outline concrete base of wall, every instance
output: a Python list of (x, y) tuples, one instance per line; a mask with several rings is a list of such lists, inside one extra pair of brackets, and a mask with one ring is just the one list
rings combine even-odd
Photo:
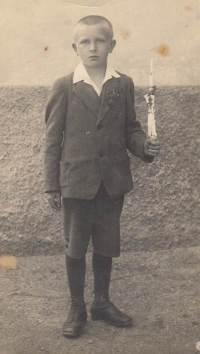
[[(126, 196), (124, 208), (121, 220), (121, 230), (122, 236), (121, 247), (123, 251), (155, 250), (181, 246), (194, 246), (200, 244), (199, 237), (200, 226), (199, 211), (200, 196), (199, 191), (199, 145), (200, 141), (199, 134), (200, 128), (199, 87), (159, 87), (156, 93), (156, 115), (158, 136), (162, 147), (160, 155), (153, 164), (148, 165), (131, 156), (131, 163), (135, 187), (133, 191)], [(44, 121), (44, 111), (49, 89), (45, 87), (0, 87), (0, 94), (1, 99), (0, 144), (1, 180), (0, 240), (1, 244), (0, 252), (18, 255), (54, 254), (64, 252), (64, 241), (62, 231), (62, 213), (54, 213), (49, 209), (43, 190), (43, 152), (45, 128)], [(146, 92), (144, 88), (136, 88), (135, 102), (137, 116), (146, 131), (147, 107), (143, 96)]]

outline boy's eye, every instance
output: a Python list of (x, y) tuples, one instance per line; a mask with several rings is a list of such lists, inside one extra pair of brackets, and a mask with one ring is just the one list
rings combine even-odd
[(80, 42), (82, 43), (80, 44), (86, 44), (90, 42), (88, 40), (84, 40)]
[(104, 42), (104, 40), (102, 39), (98, 39), (97, 42)]

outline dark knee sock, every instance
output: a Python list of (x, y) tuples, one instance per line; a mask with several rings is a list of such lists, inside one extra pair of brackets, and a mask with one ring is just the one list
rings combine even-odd
[(68, 283), (70, 291), (71, 297), (77, 299), (81, 302), (84, 302), (84, 286), (85, 280), (86, 264), (85, 255), (83, 258), (79, 259), (74, 259), (68, 256), (66, 256), (66, 264), (68, 280)]
[(103, 296), (108, 296), (109, 287), (111, 275), (112, 265), (112, 257), (108, 257), (100, 255), (94, 252), (93, 253), (93, 257), (92, 261), (94, 276), (94, 296), (96, 300), (97, 300)]

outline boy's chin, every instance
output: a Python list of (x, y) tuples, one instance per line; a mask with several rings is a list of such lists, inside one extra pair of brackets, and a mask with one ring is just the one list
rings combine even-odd
[(84, 65), (88, 67), (96, 67), (97, 68), (102, 67), (106, 67), (107, 65), (107, 61), (105, 62), (92, 61), (88, 63), (85, 63), (83, 62)]

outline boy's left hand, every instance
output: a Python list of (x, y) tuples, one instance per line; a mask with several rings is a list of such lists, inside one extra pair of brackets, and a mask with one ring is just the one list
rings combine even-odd
[(154, 157), (158, 156), (158, 155), (160, 151), (160, 144), (158, 140), (156, 140), (148, 138), (144, 143), (144, 154), (148, 156)]

